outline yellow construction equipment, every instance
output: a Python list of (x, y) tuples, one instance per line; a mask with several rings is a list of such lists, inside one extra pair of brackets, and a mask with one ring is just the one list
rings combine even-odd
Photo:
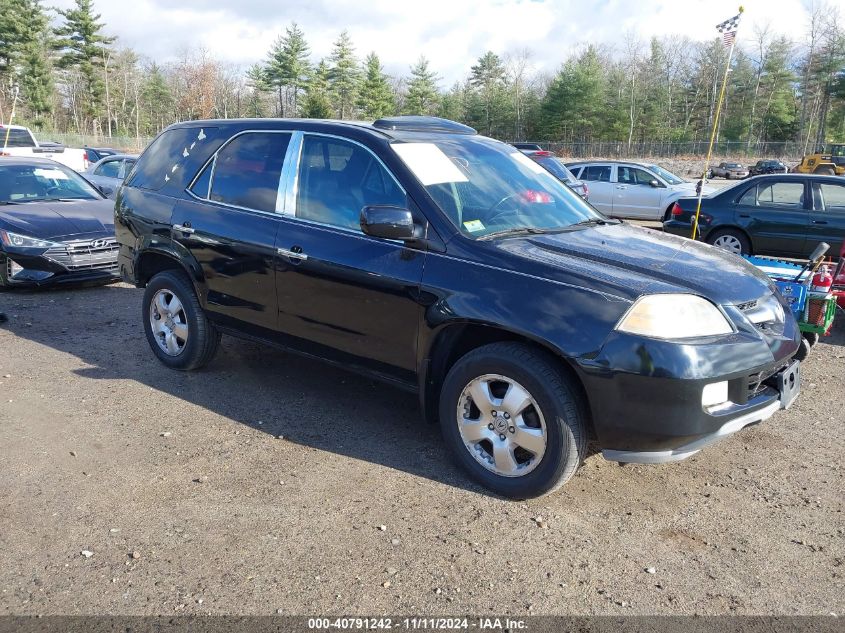
[(845, 144), (832, 144), (818, 152), (803, 157), (801, 162), (792, 170), (797, 173), (825, 175), (836, 175), (845, 176)]

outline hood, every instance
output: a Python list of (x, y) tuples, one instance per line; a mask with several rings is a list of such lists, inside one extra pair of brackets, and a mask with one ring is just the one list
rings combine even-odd
[(494, 243), (495, 247), (522, 261), (513, 262), (517, 269), (534, 269), (539, 264), (545, 267), (545, 276), (553, 280), (584, 286), (631, 300), (643, 294), (677, 292), (697, 294), (724, 305), (740, 303), (761, 297), (771, 291), (772, 285), (768, 277), (737, 255), (699, 242), (636, 226), (619, 224), (601, 226), (554, 234), (508, 238)]
[(32, 202), (16, 205), (0, 205), (0, 227), (29, 236), (42, 239), (53, 240), (81, 234), (114, 234), (114, 202), (109, 200), (79, 200), (63, 202), (54, 201)]

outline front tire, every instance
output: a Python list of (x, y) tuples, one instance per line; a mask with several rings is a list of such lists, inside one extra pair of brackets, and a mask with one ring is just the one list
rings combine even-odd
[(185, 371), (198, 369), (207, 364), (215, 355), (220, 339), (220, 333), (207, 319), (189, 279), (180, 271), (166, 270), (155, 275), (146, 286), (142, 308), (142, 317), (146, 336), (153, 352), (163, 364), (173, 369)]
[(794, 353), (793, 359), (803, 362), (808, 356), (811, 350), (812, 346), (809, 340), (803, 336), (801, 338), (799, 347), (795, 354)]
[(479, 483), (503, 497), (522, 499), (552, 493), (571, 478), (585, 457), (587, 440), (585, 406), (580, 395), (550, 356), (519, 343), (495, 343), (478, 348), (459, 359), (448, 373), (441, 390), (439, 413), (442, 434), (456, 461)]

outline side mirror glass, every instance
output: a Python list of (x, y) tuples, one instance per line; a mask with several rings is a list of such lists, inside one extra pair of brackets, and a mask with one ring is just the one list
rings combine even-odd
[(113, 188), (106, 185), (98, 185), (97, 187), (98, 189), (104, 196), (109, 197), (113, 194), (115, 190)]
[(405, 240), (417, 238), (417, 229), (411, 211), (405, 208), (390, 206), (367, 206), (362, 209), (360, 217), (360, 225), (363, 232), (368, 235), (379, 238)]
[(650, 186), (655, 188), (660, 187), (660, 184), (658, 180), (654, 179), (652, 179), (649, 183)]

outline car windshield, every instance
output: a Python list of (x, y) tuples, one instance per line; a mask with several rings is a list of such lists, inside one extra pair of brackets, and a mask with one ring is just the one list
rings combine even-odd
[(553, 156), (535, 156), (531, 158), (534, 160), (545, 168), (552, 174), (564, 182), (571, 185), (576, 181), (575, 177), (559, 159)]
[(741, 165), (737, 163), (726, 163), (725, 166), (727, 168), (733, 168), (731, 169), (739, 168), (742, 166)]
[(685, 182), (685, 180), (666, 170), (662, 168), (657, 165), (652, 164), (645, 166), (658, 175), (670, 184), (675, 185)]
[(58, 164), (33, 164), (29, 165), (16, 164), (12, 165), (0, 165), (0, 203), (23, 203), (47, 200), (101, 199), (102, 197), (89, 183), (73, 171)]
[(492, 140), (474, 136), (444, 137), (434, 140), (426, 139), (420, 142), (393, 143), (392, 147), (451, 221), (464, 235), (474, 238), (509, 234), (562, 231), (574, 226), (607, 222), (604, 217), (544, 168), (511, 146)]

